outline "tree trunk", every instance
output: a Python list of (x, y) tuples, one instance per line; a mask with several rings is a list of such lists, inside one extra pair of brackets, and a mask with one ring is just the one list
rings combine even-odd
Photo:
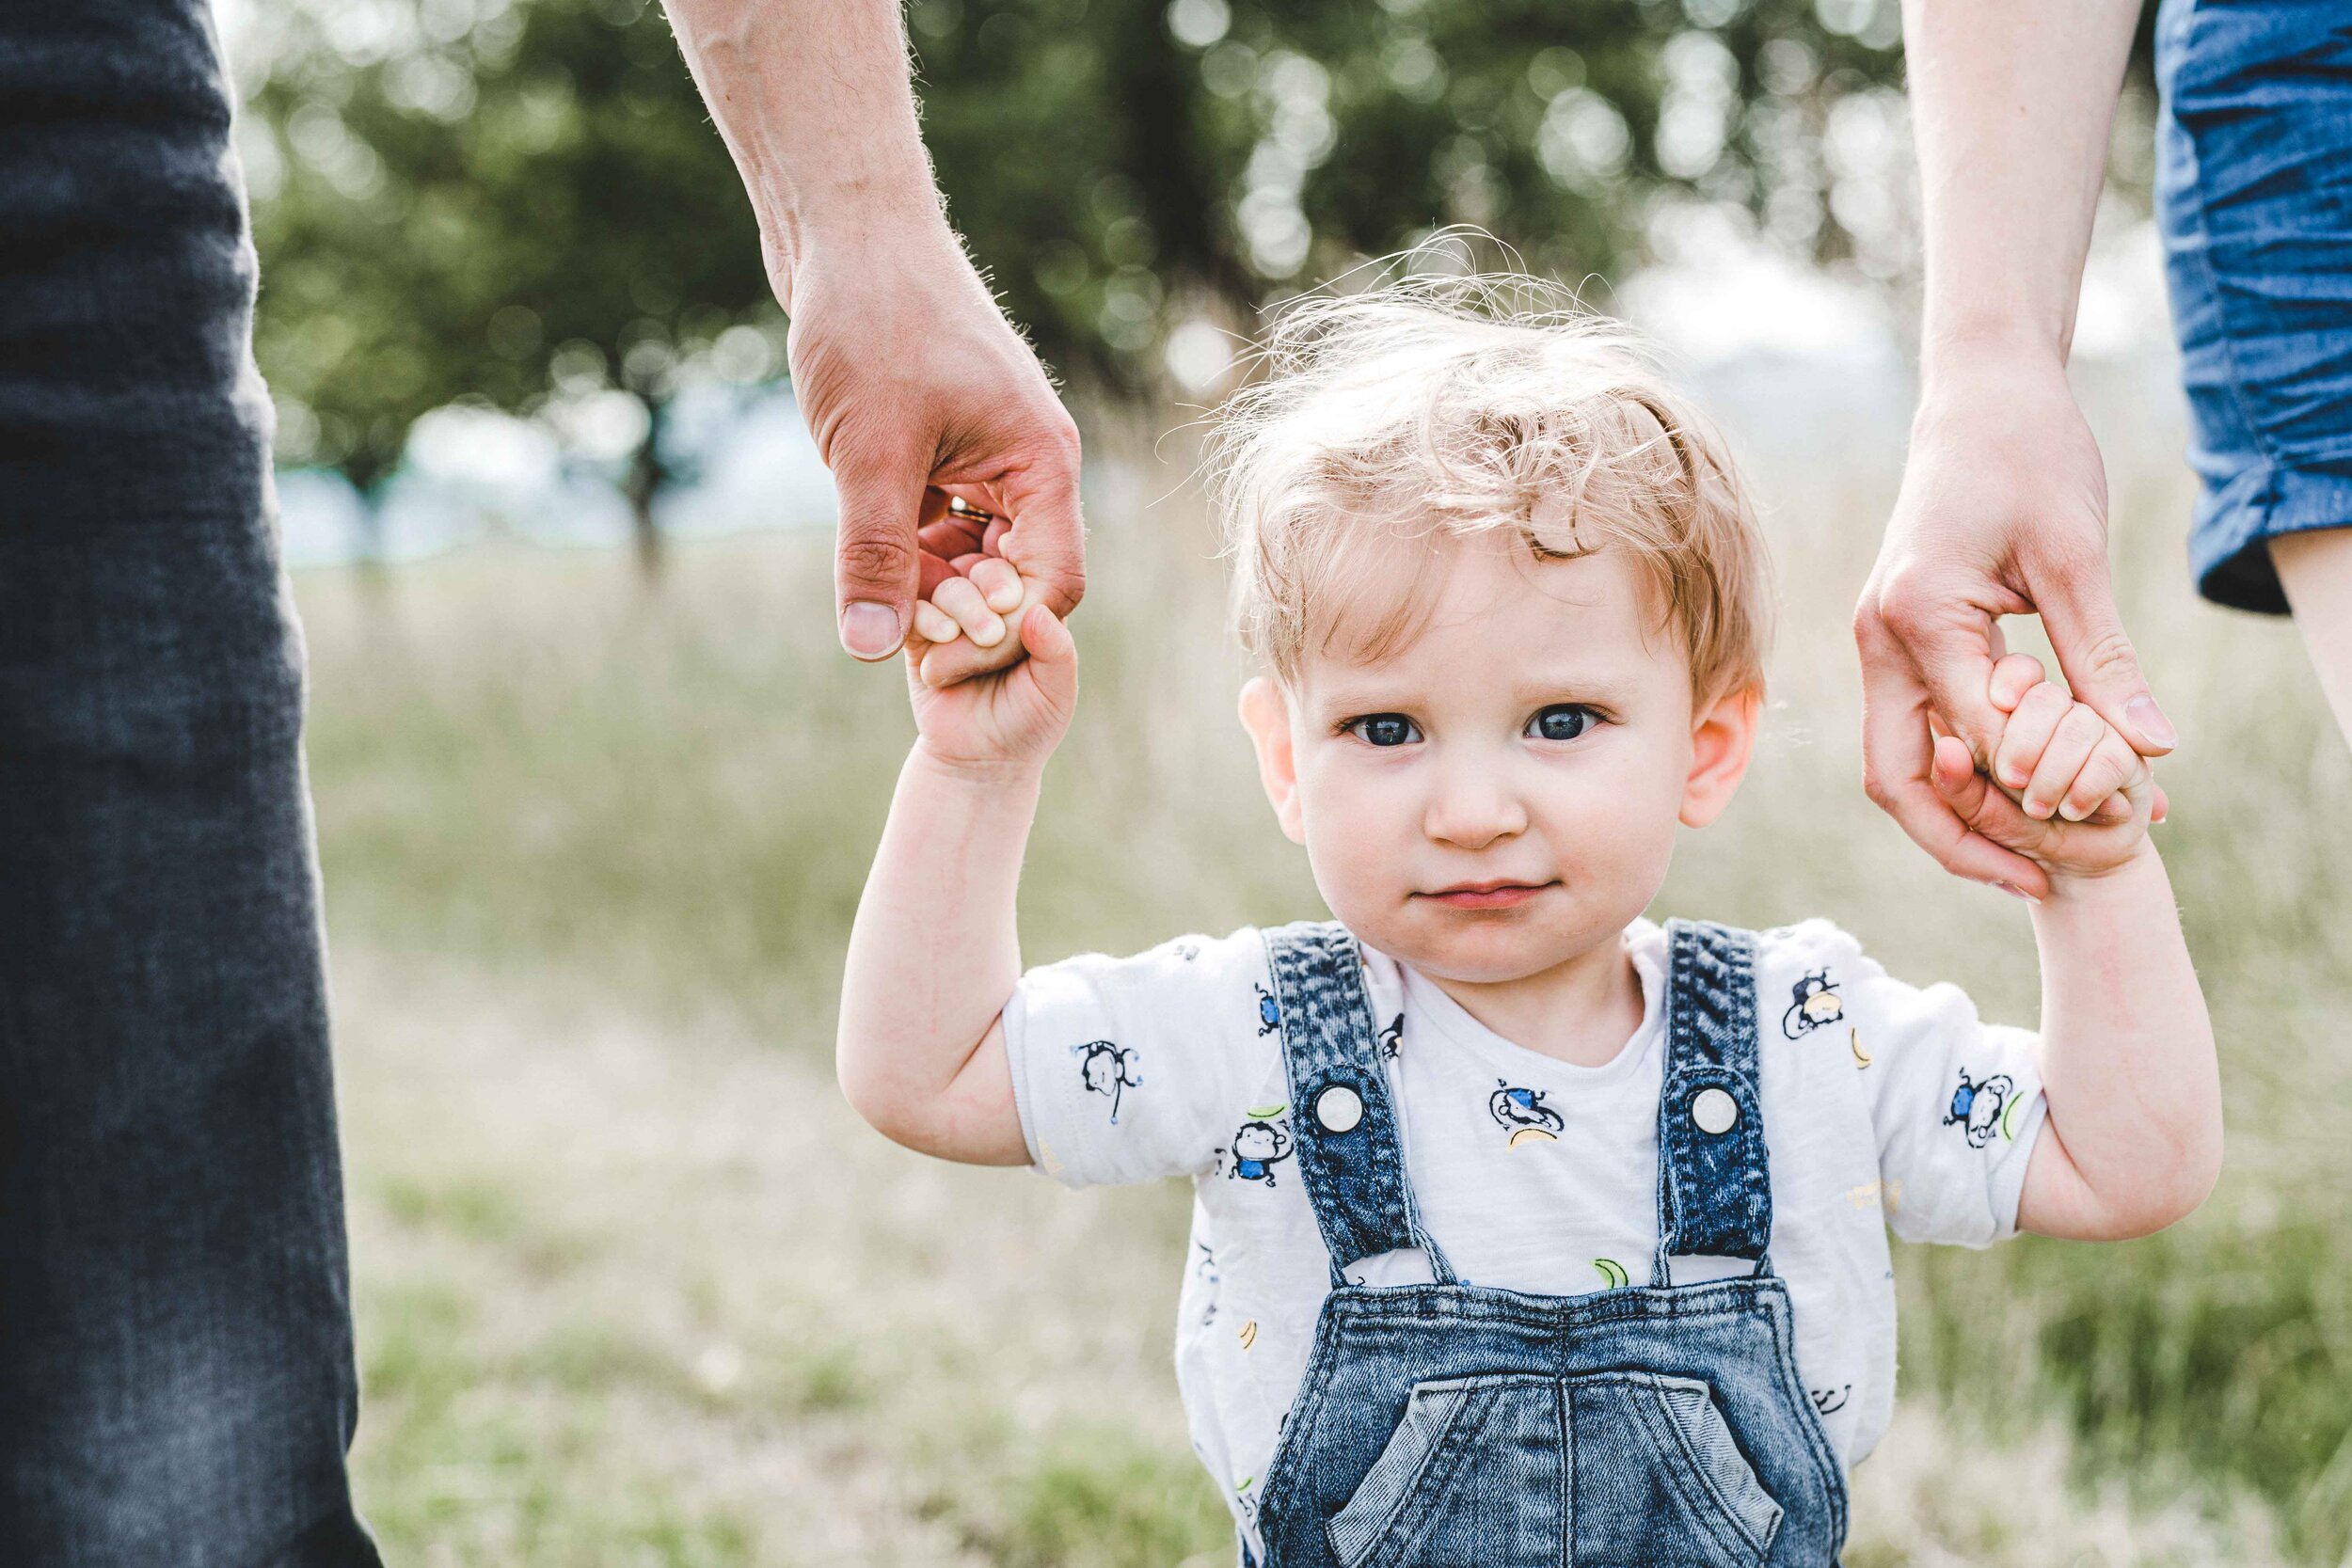
[(670, 477), (659, 447), (663, 421), (661, 403), (649, 401), (645, 434), (632, 453), (621, 488), (630, 509), (635, 550), (642, 582), (649, 589), (659, 585), (665, 562), (665, 542), (654, 512), (655, 501)]

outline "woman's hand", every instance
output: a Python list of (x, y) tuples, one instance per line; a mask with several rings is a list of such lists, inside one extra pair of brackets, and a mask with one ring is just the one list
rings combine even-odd
[(2047, 890), (2043, 870), (1957, 816), (1937, 777), (1935, 732), (1955, 737), (1973, 760), (1989, 763), (2007, 719), (1989, 698), (1992, 673), (2004, 649), (1997, 622), (2004, 615), (2039, 614), (2073, 693), (2141, 756), (2162, 755), (2177, 738), (2156, 705), (2114, 605), (2106, 558), (2106, 496), (2102, 460), (2057, 361), (2006, 351), (1943, 351), (1916, 419), (1900, 494), (1874, 570), (1853, 620), (1863, 665), (1865, 788), (1911, 837), (1955, 875), (2039, 895)]

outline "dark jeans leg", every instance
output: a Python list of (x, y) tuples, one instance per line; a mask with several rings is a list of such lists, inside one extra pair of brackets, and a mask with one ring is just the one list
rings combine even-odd
[(74, 1565), (373, 1565), (377, 1556), (352, 1512), (344, 1466), (356, 1402), (314, 854), (300, 749), (302, 656), (277, 562), (268, 476), (269, 407), (248, 352), (255, 268), (230, 139), (230, 98), (203, 0), (27, 0), (0, 7), (0, 1559), (14, 1568)]

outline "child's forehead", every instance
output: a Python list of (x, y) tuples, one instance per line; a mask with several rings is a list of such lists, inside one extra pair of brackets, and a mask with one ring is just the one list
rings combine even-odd
[(1678, 640), (1661, 636), (1656, 588), (1623, 550), (1604, 549), (1574, 558), (1538, 556), (1520, 530), (1500, 527), (1466, 536), (1440, 532), (1417, 536), (1367, 531), (1359, 549), (1352, 545), (1309, 626), (1300, 665), (1301, 684), (1375, 681), (1453, 664), (1499, 679), (1553, 675), (1605, 666), (1622, 672), (1679, 657)]

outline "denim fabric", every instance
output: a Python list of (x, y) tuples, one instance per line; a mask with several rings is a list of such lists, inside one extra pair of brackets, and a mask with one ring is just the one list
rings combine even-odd
[[(1422, 1248), (1440, 1283), (1454, 1279), (1440, 1251), (1421, 1228), (1406, 1180), (1387, 1081), (1377, 1052), (1359, 1049), (1373, 1022), (1354, 938), (1338, 923), (1302, 923), (1266, 933), (1268, 954), (1296, 1126), (1311, 1127), (1313, 1135), (1300, 1137), (1295, 1151), (1311, 1194), (1344, 1194), (1344, 1201), (1312, 1203), (1330, 1259), (1333, 1285), (1343, 1285), (1344, 1264), (1393, 1251)], [(1356, 1095), (1361, 1122), (1341, 1133), (1333, 1133), (1319, 1117), (1328, 1093)]]
[[(1673, 927), (1658, 1202), (1677, 1254), (1697, 1243), (1758, 1261), (1752, 1276), (1554, 1298), (1458, 1283), (1433, 1250), (1434, 1283), (1376, 1288), (1339, 1284), (1325, 1300), (1306, 1373), (1263, 1488), (1258, 1519), (1268, 1568), (1678, 1568), (1713, 1564), (1819, 1568), (1835, 1562), (1847, 1528), (1845, 1480), (1795, 1369), (1788, 1295), (1763, 1259), (1771, 1214), (1756, 1075), (1752, 935), (1678, 922)], [(1428, 1244), (1416, 1218), (1355, 946), (1339, 927), (1302, 925), (1269, 932), (1302, 1176), (1337, 1270), (1366, 1251)], [(1717, 1101), (1694, 1117), (1691, 1101), (1711, 1088), (1732, 1097), (1728, 1124)], [(1332, 1087), (1346, 1089), (1336, 1117), (1322, 1114)]]
[(255, 269), (230, 140), (230, 103), (209, 16), (198, 0), (54, 0), (0, 8), (0, 1560), (10, 1565), (373, 1565), (344, 1479), (355, 1394), (315, 867), (300, 753), (301, 667), (268, 515), (269, 408), (248, 351)]
[(2156, 68), (2163, 110), (2158, 120), (2157, 208), (2192, 419), (2190, 458), (2202, 483), (2189, 548), (2201, 593), (2219, 604), (2277, 614), (2288, 609), (2265, 545), (2276, 534), (2352, 524), (2352, 269), (2344, 261), (2352, 242), (2352, 13), (2338, 0), (2163, 0), (2156, 27)]
[[(1670, 1278), (1666, 1260), (1675, 1256), (1711, 1255), (1762, 1261), (1771, 1232), (1772, 1204), (1757, 1080), (1757, 1040), (1753, 943), (1721, 936), (1702, 941), (1695, 927), (1677, 929), (1670, 946), (1668, 1064), (1660, 1104), (1660, 1248), (1653, 1279)], [(1733, 1122), (1720, 1133), (1700, 1132), (1709, 1094), (1730, 1097)]]

